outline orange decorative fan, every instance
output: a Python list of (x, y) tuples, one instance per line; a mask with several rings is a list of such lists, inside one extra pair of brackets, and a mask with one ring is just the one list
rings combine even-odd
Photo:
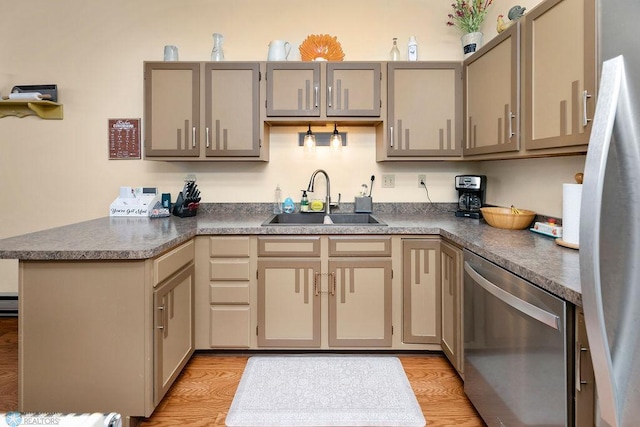
[(309, 35), (302, 43), (299, 47), (301, 58), (304, 61), (324, 60), (331, 61), (341, 61), (345, 58), (340, 44), (337, 40), (337, 37), (324, 34), (320, 35)]

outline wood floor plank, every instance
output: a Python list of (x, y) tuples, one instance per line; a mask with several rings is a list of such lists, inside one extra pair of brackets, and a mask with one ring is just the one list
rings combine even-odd
[[(212, 427), (225, 426), (225, 419), (249, 356), (245, 355), (232, 355), (204, 352), (195, 354), (150, 418), (143, 420), (142, 427), (173, 427), (177, 426), (198, 427)], [(465, 395), (463, 389), (463, 382), (443, 355), (400, 355), (399, 358), (425, 417), (428, 427), (458, 426), (463, 427), (481, 427), (485, 425)], [(18, 391), (18, 335), (17, 318), (0, 318), (0, 412), (17, 411)]]

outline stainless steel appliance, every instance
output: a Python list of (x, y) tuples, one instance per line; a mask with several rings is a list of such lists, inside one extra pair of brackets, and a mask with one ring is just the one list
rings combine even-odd
[(457, 217), (465, 217), (479, 219), (481, 216), (480, 208), (485, 204), (486, 176), (482, 175), (459, 175), (455, 177), (455, 187), (458, 192), (459, 199), (456, 214)]
[(568, 303), (477, 255), (464, 250), (464, 390), (488, 426), (574, 426), (573, 394), (574, 386), (573, 305)]
[(636, 426), (640, 421), (640, 174), (640, 53), (637, 43), (637, 33), (640, 4), (639, 0), (599, 0), (599, 60), (603, 62), (601, 67), (599, 94), (585, 166), (580, 225), (580, 270), (584, 312), (594, 369), (598, 399), (598, 426)]

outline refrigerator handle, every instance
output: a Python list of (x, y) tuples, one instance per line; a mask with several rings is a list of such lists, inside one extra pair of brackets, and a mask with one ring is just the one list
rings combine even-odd
[(600, 267), (600, 230), (602, 206), (602, 196), (608, 155), (624, 77), (624, 64), (623, 57), (619, 56), (603, 63), (598, 101), (593, 122), (585, 166), (581, 206), (580, 231), (580, 268), (583, 303), (587, 332), (596, 379), (601, 419), (611, 426), (619, 426), (617, 397), (611, 354), (606, 330), (602, 295)]

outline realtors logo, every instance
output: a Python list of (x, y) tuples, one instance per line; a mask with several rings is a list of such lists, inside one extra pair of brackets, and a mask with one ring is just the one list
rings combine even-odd
[(15, 412), (7, 412), (4, 417), (4, 423), (2, 423), (2, 419), (0, 417), (0, 426), (6, 425), (10, 427), (27, 426), (57, 426), (61, 424), (61, 419), (58, 415), (49, 413), (22, 413), (13, 411)]
[(22, 422), (22, 417), (21, 413), (17, 412), (8, 412), (5, 416), (5, 421), (7, 425), (11, 427), (15, 427), (19, 426)]

